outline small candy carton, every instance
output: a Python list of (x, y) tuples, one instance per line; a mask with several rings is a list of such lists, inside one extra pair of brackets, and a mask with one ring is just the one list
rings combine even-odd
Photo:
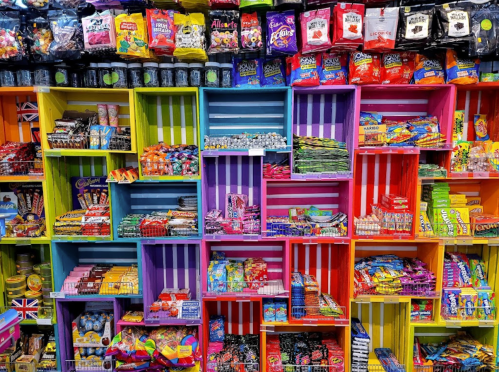
[(114, 322), (112, 316), (112, 310), (102, 310), (104, 311), (87, 312), (80, 315), (72, 322), (72, 328), (73, 346), (76, 347), (107, 348), (110, 344), (113, 336)]
[(495, 294), (492, 290), (488, 289), (478, 289), (477, 292), (478, 299), (477, 318), (480, 320), (495, 320), (496, 316), (496, 307)]
[(458, 320), (459, 296), (462, 290), (459, 288), (443, 288), (442, 301), (441, 309), (441, 313), (444, 318), (448, 320)]
[(107, 347), (74, 347), (75, 371), (87, 371), (91, 370), (110, 371), (112, 370), (112, 357), (105, 357)]
[(476, 320), (477, 316), (477, 306), (478, 302), (477, 293), (474, 289), (470, 288), (462, 288), (459, 297), (459, 304), (458, 319), (465, 320)]
[(482, 288), (486, 289), (489, 288), (486, 269), (484, 261), (476, 254), (471, 254), (473, 255), (468, 255), (471, 275), (472, 284), (474, 288)]

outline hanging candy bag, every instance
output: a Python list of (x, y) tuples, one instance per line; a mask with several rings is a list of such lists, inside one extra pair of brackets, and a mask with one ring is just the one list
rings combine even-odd
[(134, 13), (132, 14), (120, 14), (115, 18), (116, 36), (116, 42), (117, 54), (145, 58), (149, 57), (147, 30), (141, 13)]
[(453, 47), (458, 43), (464, 43), (469, 41), (471, 36), (470, 19), (470, 9), (469, 5), (458, 3), (446, 3), (448, 4), (438, 5), (435, 8), (437, 18), (435, 34), (436, 36), (436, 42), (441, 45), (444, 44), (452, 44)]
[(236, 58), (234, 58), (233, 66), (234, 86), (237, 88), (261, 88), (262, 62), (260, 59), (247, 60)]
[(415, 49), (423, 47), (432, 41), (432, 30), (434, 10), (433, 6), (425, 6), (411, 7), (407, 6), (405, 7), (400, 7), (399, 21), (399, 25), (397, 39), (397, 48), (408, 49)]
[(262, 87), (282, 87), (286, 86), (285, 79), (285, 74), (283, 62), (281, 58), (276, 58), (271, 60), (265, 61), (263, 64), (263, 68), (262, 72), (261, 83)]
[(319, 70), (321, 62), (320, 60), (321, 56), (320, 54), (316, 54), (302, 55), (301, 53), (297, 53), (292, 57), (291, 64), (291, 78), (290, 80), (291, 86), (320, 86)]
[(380, 52), (394, 49), (396, 37), (399, 12), (399, 7), (393, 7), (391, 8), (367, 8), (365, 16), (365, 26), (364, 51), (375, 51)]
[(180, 59), (192, 59), (196, 60), (207, 61), (207, 55), (205, 49), (205, 16), (201, 13), (192, 13), (187, 15), (176, 13), (174, 16), (174, 23), (177, 28), (175, 39), (175, 47), (174, 56)]
[(20, 25), (19, 12), (16, 11), (0, 12), (0, 60), (7, 61), (17, 61), (21, 60), (25, 53), (24, 48), (20, 34)]
[(48, 11), (48, 15), (54, 39), (49, 48), (51, 54), (54, 58), (61, 59), (79, 59), (84, 46), (83, 39), (83, 32), (75, 10), (61, 10), (55, 11)]
[(469, 44), (469, 56), (482, 56), (492, 54), (497, 48), (497, 39), (498, 35), (497, 30), (499, 26), (498, 22), (499, 8), (494, 4), (489, 5), (483, 5), (479, 7), (474, 7), (471, 12), (471, 34), (472, 32), (471, 40)]
[(146, 14), (148, 27), (149, 43), (149, 48), (154, 49), (158, 55), (173, 55), (175, 48), (175, 39), (176, 27), (174, 24), (174, 14), (179, 12), (173, 10), (151, 9), (146, 9)]
[(407, 52), (392, 52), (383, 54), (382, 58), (381, 73), (381, 84), (409, 84), (413, 76), (414, 70), (414, 65), (415, 53)]
[(49, 50), (50, 45), (53, 40), (53, 37), (48, 20), (41, 16), (37, 16), (34, 18), (28, 19), (26, 29), (26, 37), (29, 42), (31, 55), (36, 62), (47, 62), (53, 59), (50, 55)]
[(325, 51), (331, 48), (331, 42), (329, 36), (330, 12), (330, 8), (308, 11), (300, 14), (302, 49), (302, 54)]
[(435, 57), (431, 58), (421, 54), (417, 54), (415, 61), (414, 84), (445, 84), (444, 75), (444, 71), (441, 63), (439, 59)]
[(348, 50), (354, 50), (363, 43), (363, 34), (364, 12), (365, 8), (363, 4), (338, 3), (334, 8), (333, 15), (334, 22), (333, 23), (333, 47)]
[(472, 84), (478, 83), (480, 59), (460, 58), (455, 50), (448, 49), (446, 53), (446, 83), (451, 84), (457, 84), (461, 85)]
[(322, 64), (321, 68), (319, 72), (321, 85), (346, 85), (348, 82), (347, 78), (348, 74), (348, 55), (345, 53), (322, 53)]
[(295, 23), (295, 17), (293, 9), (281, 13), (272, 11), (267, 13), (267, 55), (276, 56), (290, 54), (294, 54), (298, 52)]
[(116, 47), (116, 35), (115, 22), (114, 18), (109, 11), (105, 11), (100, 14), (96, 13), (88, 17), (82, 18), (82, 23), (85, 48), (86, 51), (91, 52), (114, 50)]
[(349, 84), (355, 84), (359, 85), (366, 84), (380, 84), (380, 56), (377, 54), (365, 53), (356, 51), (350, 53), (349, 72)]
[(243, 13), (241, 16), (241, 43), (242, 51), (247, 52), (257, 51), (263, 49), (262, 33), (262, 29), (260, 20), (256, 11), (252, 13)]
[(239, 12), (234, 10), (213, 10), (209, 12), (210, 36), (210, 45), (208, 49), (208, 54), (223, 53), (237, 53), (239, 50), (238, 45), (239, 33), (238, 35), (239, 17)]

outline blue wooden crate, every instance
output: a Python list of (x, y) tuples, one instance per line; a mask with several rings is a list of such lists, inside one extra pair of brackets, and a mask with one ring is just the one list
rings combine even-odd
[[(201, 180), (187, 182), (164, 182), (156, 181), (136, 182), (132, 184), (111, 184), (111, 192), (112, 198), (117, 198), (113, 203), (112, 214), (114, 238), (117, 241), (129, 241), (155, 239), (163, 240), (172, 239), (199, 239), (202, 234), (199, 219), (201, 215), (201, 188), (200, 186)], [(167, 212), (178, 208), (178, 196), (197, 196), (198, 200), (198, 234), (194, 236), (183, 237), (179, 236), (163, 236), (155, 238), (148, 237), (124, 238), (118, 234), (118, 228), (120, 223), (127, 214), (147, 214), (155, 211), (162, 212)]]
[(288, 151), (292, 145), (292, 121), (291, 102), (292, 96), (290, 87), (278, 88), (245, 89), (231, 88), (200, 88), (200, 116), (201, 150), (205, 149), (204, 135), (217, 136), (227, 136), (244, 133), (268, 133), (275, 132), (287, 138)]
[(70, 242), (52, 242), (52, 252), (54, 283), (54, 291), (61, 291), (64, 281), (69, 274), (77, 265), (100, 264), (111, 264), (119, 266), (129, 266), (138, 265), (139, 289), (139, 294), (117, 295), (100, 295), (96, 294), (88, 295), (66, 296), (79, 298), (92, 297), (126, 297), (124, 298), (142, 297), (142, 255), (140, 247), (137, 242), (111, 242), (107, 241), (95, 242), (76, 241)]

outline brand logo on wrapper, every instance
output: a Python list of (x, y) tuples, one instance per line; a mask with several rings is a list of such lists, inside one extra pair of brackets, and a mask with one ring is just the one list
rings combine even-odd
[(336, 70), (340, 70), (341, 68), (341, 63), (339, 57), (328, 57), (323, 59), (323, 69), (327, 71)]
[(456, 295), (453, 293), (449, 293), (448, 297), (449, 299), (449, 307), (451, 311), (451, 314), (457, 314), (457, 310), (458, 306), (457, 299)]
[(100, 181), (100, 179), (80, 179), (75, 183), (75, 187), (78, 189), (84, 188), (93, 184), (99, 183)]
[(483, 269), (481, 265), (477, 265), (476, 269), (476, 273), (477, 277), (481, 280), (485, 280), (485, 277)]
[(365, 54), (361, 52), (357, 52), (354, 56), (354, 64), (357, 65), (364, 63), (371, 63), (372, 61), (372, 56), (369, 54)]
[(236, 23), (233, 21), (229, 22), (231, 23), (223, 22), (219, 19), (214, 19), (211, 25), (212, 30), (214, 28), (226, 28), (237, 29), (237, 23)]
[(256, 66), (255, 62), (251, 61), (246, 61), (238, 64), (237, 68), (240, 75), (243, 76), (247, 76), (256, 75)]
[(102, 19), (95, 19), (90, 22), (90, 23), (86, 28), (87, 32), (107, 31), (109, 31), (111, 28), (109, 23), (107, 22), (105, 23), (104, 24)]
[(396, 53), (394, 54), (384, 54), (383, 57), (384, 64), (385, 68), (391, 68), (397, 66), (402, 66), (402, 62), (400, 54)]
[(465, 263), (459, 260), (458, 265), (457, 265), (461, 273), (462, 278), (465, 283), (469, 283), (471, 279), (467, 272)]
[(281, 25), (276, 31), (272, 33), (270, 40), (270, 44), (274, 44), (275, 46), (279, 46), (278, 43), (279, 39), (283, 44), (287, 45), (289, 42), (294, 33), (294, 31), (291, 27), (286, 25)]
[(428, 59), (423, 62), (423, 66), (426, 70), (433, 69), (442, 69), (442, 67), (439, 61), (437, 60), (432, 60)]
[(300, 65), (301, 69), (304, 70), (308, 69), (312, 69), (316, 68), (316, 60), (315, 56), (301, 56), (303, 57), (299, 57)]
[(454, 228), (452, 223), (448, 216), (446, 211), (442, 209), (441, 213), (443, 221), (446, 223), (448, 230), (448, 235), (453, 236), (454, 234)]
[(463, 220), (459, 212), (456, 212), (456, 219), (462, 229), (463, 234), (466, 235), (468, 234), (468, 227), (466, 223)]
[(122, 22), (120, 25), (120, 30), (124, 30), (135, 31), (138, 29), (137, 24), (132, 22)]
[(485, 314), (486, 315), (490, 315), (492, 312), (491, 308), (491, 304), (489, 300), (490, 299), (485, 298), (484, 300), (483, 298), (483, 310)]
[(264, 64), (263, 68), (264, 76), (267, 77), (273, 76), (278, 74), (281, 73), (280, 64), (278, 63), (266, 63), (268, 64)]

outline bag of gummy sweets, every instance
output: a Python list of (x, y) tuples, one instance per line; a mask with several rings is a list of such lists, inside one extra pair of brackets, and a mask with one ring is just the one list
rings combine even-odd
[(241, 43), (242, 51), (257, 51), (263, 49), (262, 29), (260, 19), (256, 11), (252, 13), (243, 13), (241, 16)]
[(0, 12), (0, 60), (7, 61), (20, 61), (25, 54), (24, 47), (20, 33), (20, 23), (19, 12), (16, 11)]
[(91, 16), (82, 18), (82, 23), (85, 47), (85, 50), (90, 52), (113, 50), (116, 48), (116, 35), (115, 22), (114, 18), (109, 11), (105, 11), (100, 14), (96, 13)]
[(397, 30), (399, 11), (399, 7), (393, 7), (391, 8), (367, 8), (365, 16), (365, 26), (364, 51), (376, 51), (380, 52), (394, 49)]
[(399, 25), (397, 37), (397, 48), (406, 49), (415, 49), (423, 47), (432, 41), (432, 29), (434, 14), (434, 10), (433, 6), (417, 6), (411, 7), (408, 6), (404, 7), (400, 7), (399, 21)]
[(355, 51), (350, 53), (349, 70), (349, 84), (355, 84), (359, 85), (366, 84), (379, 84), (381, 80), (380, 77), (380, 57), (378, 54)]
[(340, 47), (346, 50), (355, 50), (359, 46), (363, 44), (363, 32), (364, 14), (365, 8), (363, 4), (338, 3), (334, 8), (333, 13), (333, 42), (332, 40), (333, 47)]
[(315, 52), (325, 51), (331, 48), (331, 42), (329, 36), (330, 8), (308, 11), (300, 14), (301, 33), (302, 45), (302, 52), (303, 54)]
[(52, 10), (48, 12), (48, 15), (54, 40), (50, 45), (49, 49), (52, 56), (57, 59), (79, 59), (84, 48), (83, 35), (83, 30), (78, 18), (76, 10), (66, 9), (68, 10)]
[(239, 36), (238, 32), (239, 20), (239, 11), (229, 10), (213, 10), (209, 12), (210, 36), (210, 45), (208, 49), (208, 54), (223, 53), (238, 53), (239, 49), (238, 45)]
[(449, 3), (441, 5), (436, 5), (435, 10), (437, 19), (435, 32), (435, 40), (439, 45), (446, 44), (452, 44), (451, 47), (456, 47), (456, 43), (466, 43), (470, 41), (471, 32), (470, 23), (470, 7), (465, 3)]
[(381, 73), (381, 84), (409, 84), (412, 79), (414, 71), (414, 65), (415, 53), (409, 52), (394, 52), (383, 54), (382, 58)]
[(348, 75), (348, 55), (345, 53), (322, 53), (322, 65), (319, 72), (321, 85), (346, 85), (348, 81), (347, 79)]
[(116, 32), (117, 54), (124, 55), (146, 58), (149, 58), (147, 30), (142, 13), (135, 13), (133, 14), (120, 14), (115, 18)]
[(29, 42), (31, 55), (36, 62), (48, 62), (54, 59), (50, 56), (49, 49), (50, 45), (53, 40), (53, 37), (49, 22), (46, 18), (39, 16), (34, 17), (36, 18), (32, 18), (27, 21), (26, 32), (26, 37)]
[(205, 39), (205, 18), (203, 13), (192, 13), (187, 15), (176, 13), (174, 15), (174, 23), (177, 28), (175, 36), (175, 47), (174, 56), (180, 59), (190, 59), (203, 61), (207, 61), (208, 58), (205, 49), (206, 40)]
[(489, 5), (484, 5), (473, 7), (471, 13), (471, 34), (472, 32), (471, 40), (469, 44), (469, 49), (468, 56), (482, 56), (492, 54), (497, 48), (497, 29), (499, 26), (498, 18), (499, 14), (499, 9), (494, 3)]
[(175, 49), (175, 38), (176, 28), (174, 24), (174, 14), (179, 12), (174, 10), (152, 9), (146, 9), (146, 13), (148, 29), (149, 43), (149, 48), (154, 50), (157, 55), (161, 55), (172, 56)]
[(233, 65), (234, 87), (239, 88), (261, 88), (262, 62), (260, 59), (249, 60), (234, 58)]
[(297, 53), (292, 57), (291, 64), (291, 77), (290, 81), (292, 86), (320, 86), (319, 71), (321, 61), (321, 55), (319, 54), (302, 55), (301, 53)]
[(286, 86), (285, 79), (285, 72), (283, 62), (281, 58), (278, 58), (270, 60), (264, 62), (262, 72), (261, 83), (262, 87), (279, 87)]

